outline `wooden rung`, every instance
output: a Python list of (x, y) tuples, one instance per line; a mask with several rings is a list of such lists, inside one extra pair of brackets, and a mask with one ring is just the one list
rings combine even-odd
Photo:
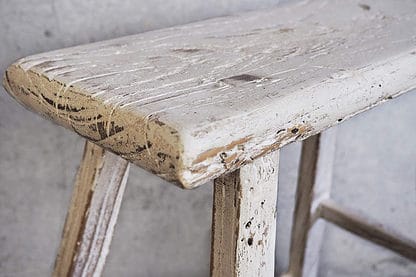
[(333, 201), (328, 199), (323, 201), (318, 208), (320, 217), (344, 229), (365, 239), (391, 250), (404, 257), (416, 262), (416, 242), (410, 239), (405, 237), (396, 231), (389, 228), (383, 224), (365, 217), (360, 213), (339, 206)]
[(108, 253), (114, 229), (121, 203), (128, 175), (129, 163), (123, 159), (88, 141), (85, 146), (83, 158), (78, 172), (70, 205), (64, 228), (62, 240), (56, 261), (53, 276), (57, 277), (64, 276), (100, 276)]

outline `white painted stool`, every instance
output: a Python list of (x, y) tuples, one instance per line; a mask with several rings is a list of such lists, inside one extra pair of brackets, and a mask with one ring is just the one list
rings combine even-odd
[(411, 0), (322, 1), (314, 0), (282, 5), (270, 10), (220, 18), (36, 55), (19, 60), (8, 68), (4, 76), (4, 87), (18, 102), (58, 124), (74, 131), (88, 140), (77, 179), (53, 276), (99, 276), (105, 263), (125, 186), (130, 161), (183, 188), (191, 189), (214, 179), (214, 194), (211, 276), (274, 276), (276, 209), (279, 149), (288, 143), (304, 140), (291, 243), (289, 276), (316, 275), (316, 265), (304, 262), (306, 245), (311, 255), (322, 237), (319, 232), (319, 224), (314, 227), (308, 243), (308, 231), (321, 218), (416, 261), (416, 243), (339, 207), (329, 200), (330, 173), (325, 169), (333, 157), (333, 130), (317, 135), (335, 124), (416, 87), (416, 2)]

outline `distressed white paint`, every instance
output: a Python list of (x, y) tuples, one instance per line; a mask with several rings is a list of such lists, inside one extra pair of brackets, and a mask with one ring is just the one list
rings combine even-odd
[(96, 183), (93, 189), (93, 194), (85, 223), (83, 235), (79, 243), (79, 249), (75, 259), (74, 276), (89, 276), (100, 277), (103, 270), (106, 258), (109, 252), (111, 242), (126, 185), (130, 163), (111, 153), (106, 151), (102, 168), (97, 175)]
[(187, 188), (192, 188), (295, 140), (304, 139), (364, 110), (416, 87), (416, 2), (411, 0), (326, 1), (313, 0), (281, 6), (270, 10), (214, 19), (137, 35), (50, 52), (21, 59), (9, 68), (4, 79), (5, 87), (18, 101), (83, 136), (168, 180), (176, 182)]
[(72, 198), (63, 233), (63, 237), (55, 265), (53, 276), (101, 276), (112, 238), (127, 180), (129, 168), (129, 162), (113, 154), (90, 142), (86, 142), (83, 159), (77, 177)]
[(218, 178), (214, 182), (214, 200), (211, 272), (212, 277), (232, 276), (246, 277), (257, 276), (270, 277), (274, 276), (274, 261), (276, 226), (276, 208), (278, 181), (278, 150), (256, 160), (253, 163), (243, 166), (238, 170)]

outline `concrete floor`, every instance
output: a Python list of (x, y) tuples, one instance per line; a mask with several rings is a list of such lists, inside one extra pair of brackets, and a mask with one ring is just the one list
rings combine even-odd
[[(66, 210), (68, 206), (75, 174), (82, 152), (83, 140), (72, 133), (24, 110), (0, 89), (0, 276), (44, 276), (50, 273), (58, 246)], [(333, 198), (343, 205), (354, 208), (394, 227), (416, 240), (416, 127), (416, 93), (412, 92), (344, 123), (339, 127), (333, 181)], [(212, 191), (209, 184), (192, 191), (183, 191), (136, 167), (132, 169), (104, 276), (179, 276), (209, 276), (209, 258)], [(270, 0), (250, 1), (225, 0), (123, 1), (110, 0), (98, 1), (50, 1), (0, 0), (0, 71), (14, 60), (29, 54), (178, 24), (214, 16), (275, 5), (277, 1)], [(416, 264), (328, 224), (319, 265), (319, 276), (416, 276)], [(282, 150), (279, 189), (277, 247), (277, 272), (286, 270), (291, 218), (300, 149), (300, 144), (292, 144)]]

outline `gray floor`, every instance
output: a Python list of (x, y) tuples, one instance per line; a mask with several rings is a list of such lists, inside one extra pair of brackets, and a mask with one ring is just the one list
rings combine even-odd
[[(0, 276), (47, 276), (53, 264), (77, 166), (82, 152), (83, 140), (72, 133), (24, 110), (0, 90)], [(341, 124), (338, 132), (337, 149), (333, 180), (333, 198), (343, 205), (354, 208), (394, 227), (416, 240), (416, 127), (416, 93), (412, 92), (389, 103)], [(208, 276), (212, 190), (209, 184), (192, 191), (180, 190), (136, 167), (132, 167), (120, 216), (104, 276), (190, 276)], [(149, 30), (243, 10), (262, 8), (276, 4), (273, 0), (248, 1), (226, 0), (122, 1), (111, 0), (97, 1), (50, 1), (0, 0), (0, 71), (17, 58), (33, 53)], [(328, 224), (320, 262), (319, 276), (416, 276), (416, 265), (392, 253)], [(300, 150), (300, 144), (293, 144), (282, 150), (279, 188), (277, 249), (277, 268), (280, 273), (287, 267), (287, 257), (293, 201)]]

